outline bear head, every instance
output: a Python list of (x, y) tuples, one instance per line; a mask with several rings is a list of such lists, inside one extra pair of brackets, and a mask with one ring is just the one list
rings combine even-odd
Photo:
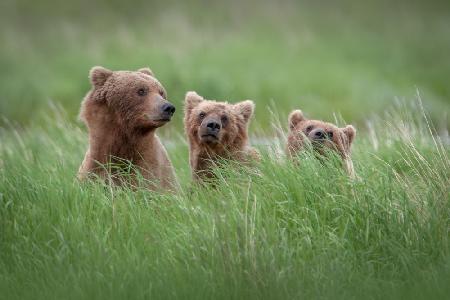
[(238, 149), (244, 146), (248, 138), (247, 134), (249, 121), (254, 111), (254, 104), (252, 100), (247, 100), (234, 104), (230, 104), (226, 102), (218, 102), (211, 100), (206, 100), (195, 92), (187, 92), (185, 99), (185, 130), (191, 142), (201, 146), (206, 146), (210, 148), (220, 147), (229, 150)]
[(315, 150), (321, 154), (325, 154), (327, 149), (330, 149), (337, 152), (342, 158), (348, 158), (350, 155), (350, 149), (356, 134), (356, 130), (351, 124), (341, 129), (333, 124), (317, 120), (311, 120), (304, 117), (303, 112), (299, 110), (295, 110), (289, 114), (288, 154), (292, 156), (304, 147), (306, 143), (311, 144), (314, 150)]
[(112, 71), (102, 67), (93, 67), (90, 72), (90, 80), (92, 85), (92, 89), (87, 98), (97, 105), (104, 106), (119, 126), (130, 129), (139, 130), (145, 132), (159, 127), (170, 121), (175, 111), (175, 107), (167, 100), (167, 95), (165, 90), (161, 83), (157, 80), (152, 72), (149, 68), (143, 68), (136, 71)]

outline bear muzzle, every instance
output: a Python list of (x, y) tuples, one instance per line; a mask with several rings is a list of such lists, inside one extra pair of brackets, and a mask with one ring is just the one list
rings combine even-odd
[(171, 103), (167, 102), (166, 102), (161, 106), (160, 110), (160, 114), (158, 119), (154, 121), (163, 122), (169, 122), (171, 119), (176, 109)]
[(311, 140), (316, 142), (328, 140), (328, 136), (324, 130), (320, 128), (318, 128), (313, 130), (308, 134), (308, 136)]
[(201, 142), (211, 143), (215, 143), (219, 142), (220, 137), (220, 133), (222, 126), (221, 122), (217, 120), (213, 119), (206, 119), (208, 120), (204, 120), (200, 126), (199, 134)]
[(324, 130), (320, 128), (317, 128), (308, 133), (307, 136), (311, 143), (313, 147), (317, 150), (321, 150), (325, 147), (335, 150), (335, 145), (332, 139), (332, 135), (331, 135)]

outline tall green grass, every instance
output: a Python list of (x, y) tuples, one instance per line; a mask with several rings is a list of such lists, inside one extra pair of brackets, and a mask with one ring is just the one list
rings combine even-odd
[(176, 298), (241, 299), (250, 298), (387, 299), (402, 298), (443, 299), (449, 297), (450, 255), (449, 249), (450, 203), (450, 166), (448, 140), (436, 134), (419, 106), (411, 109), (399, 108), (368, 120), (366, 128), (360, 128), (355, 142), (353, 157), (358, 179), (352, 180), (332, 161), (320, 162), (307, 152), (301, 155), (297, 166), (277, 154), (278, 145), (283, 145), (283, 138), (258, 145), (263, 157), (261, 162), (250, 168), (217, 168), (218, 181), (214, 188), (191, 184), (186, 142), (181, 138), (165, 141), (182, 187), (177, 194), (159, 194), (142, 189), (130, 190), (99, 183), (80, 183), (74, 179), (85, 150), (87, 139), (85, 131), (67, 120), (58, 110), (36, 126), (20, 129), (15, 126), (0, 129), (0, 299), (115, 299)]

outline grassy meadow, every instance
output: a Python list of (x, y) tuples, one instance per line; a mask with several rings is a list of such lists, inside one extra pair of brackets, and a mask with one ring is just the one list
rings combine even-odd
[[(311, 1), (193, 1), (175, 2), (124, 1), (70, 2), (7, 0), (0, 3), (0, 267), (0, 299), (400, 299), (445, 299), (450, 297), (450, 141), (448, 136), (450, 97), (450, 7), (446, 2), (396, 1), (348, 1), (319, 3)], [(101, 182), (81, 183), (74, 178), (87, 146), (87, 130), (77, 119), (80, 102), (89, 88), (88, 70), (96, 64), (116, 70), (149, 66), (167, 89), (170, 101), (178, 108), (173, 121), (159, 130), (182, 186), (177, 194), (161, 194), (142, 189), (117, 188)], [(195, 90), (206, 98), (235, 101), (252, 98), (257, 108), (250, 129), (251, 141), (262, 153), (262, 161), (252, 168), (230, 165), (217, 168), (218, 184), (213, 188), (192, 185), (188, 163), (188, 149), (182, 128), (182, 100), (187, 90)], [(282, 154), (287, 130), (287, 113), (298, 107), (309, 116), (343, 124), (353, 124), (358, 130), (352, 150), (357, 179), (349, 179), (334, 158), (322, 163), (307, 151), (299, 157), (300, 165), (289, 163)]]

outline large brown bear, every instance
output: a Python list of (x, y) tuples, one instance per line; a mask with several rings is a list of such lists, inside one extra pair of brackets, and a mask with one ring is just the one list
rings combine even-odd
[(219, 159), (227, 159), (245, 162), (251, 159), (258, 159), (259, 155), (258, 151), (248, 145), (248, 127), (249, 121), (253, 114), (254, 108), (254, 103), (250, 100), (243, 101), (235, 104), (230, 104), (226, 102), (218, 102), (211, 100), (206, 100), (195, 92), (190, 92), (186, 93), (185, 102), (185, 112), (184, 121), (185, 131), (189, 141), (190, 166), (195, 180), (214, 177), (211, 170), (215, 162)]
[(351, 158), (351, 146), (356, 134), (356, 130), (351, 124), (343, 128), (339, 128), (333, 124), (317, 120), (312, 120), (305, 118), (301, 110), (295, 110), (289, 114), (289, 131), (286, 150), (289, 157), (293, 157), (304, 148), (305, 143), (309, 143), (319, 154), (323, 155), (326, 153), (325, 148), (335, 151), (340, 155), (343, 160), (344, 166), (347, 172), (351, 177), (355, 176), (353, 165)]
[(169, 122), (176, 109), (168, 100), (165, 89), (155, 77), (150, 69), (144, 68), (137, 71), (113, 71), (100, 67), (93, 67), (90, 72), (90, 79), (92, 88), (85, 97), (81, 105), (80, 118), (87, 126), (89, 133), (89, 146), (78, 172), (78, 178), (83, 179), (90, 174), (95, 174), (102, 178), (107, 178), (118, 184), (124, 183), (123, 172), (128, 160), (140, 171), (144, 178), (150, 180), (150, 189), (172, 189), (177, 186), (172, 165), (164, 147), (155, 133), (156, 129)]

